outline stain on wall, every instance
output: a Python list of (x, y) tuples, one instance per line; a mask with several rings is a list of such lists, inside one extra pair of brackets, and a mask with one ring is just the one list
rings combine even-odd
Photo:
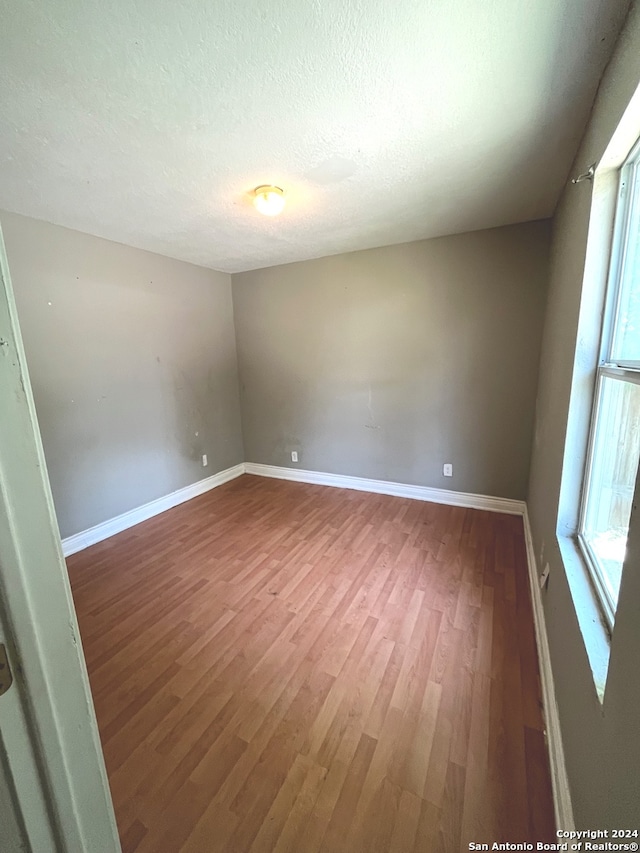
[[(0, 214), (55, 504), (62, 536), (74, 534), (243, 461), (230, 276), (20, 216)], [(204, 469), (200, 458), (206, 452), (209, 464)]]
[[(291, 450), (299, 451), (299, 468), (521, 499), (526, 495), (549, 249), (549, 223), (544, 221), (359, 252), (233, 275), (234, 310), (241, 381), (242, 415), (246, 461), (291, 467)], [(454, 478), (443, 477), (444, 462), (454, 463)]]

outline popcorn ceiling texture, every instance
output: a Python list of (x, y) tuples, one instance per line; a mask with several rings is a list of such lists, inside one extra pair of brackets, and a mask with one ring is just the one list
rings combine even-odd
[[(173, 257), (230, 272), (550, 216), (568, 174), (604, 66), (628, 4), (626, 0), (398, 0), (261, 0), (108, 0), (2, 0), (0, 36), (0, 207)], [(275, 220), (260, 216), (251, 205), (250, 189), (266, 181), (286, 188), (288, 202), (285, 212)]]

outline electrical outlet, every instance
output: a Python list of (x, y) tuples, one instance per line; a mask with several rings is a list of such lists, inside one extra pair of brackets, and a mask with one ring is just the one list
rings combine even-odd
[(202, 457), (202, 467), (207, 467), (208, 465), (208, 461), (207, 454), (203, 454)]
[(445, 463), (443, 466), (443, 475), (447, 477), (452, 477), (453, 475), (453, 467), (452, 463)]
[(291, 461), (294, 462), (298, 462), (298, 452), (296, 451), (292, 451), (291, 454)]
[(542, 573), (540, 577), (540, 588), (543, 590), (547, 583), (550, 573), (550, 566), (548, 562), (547, 562)]

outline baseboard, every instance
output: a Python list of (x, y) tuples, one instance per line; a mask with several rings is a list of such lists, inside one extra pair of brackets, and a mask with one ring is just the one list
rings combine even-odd
[(564, 751), (555, 691), (539, 578), (528, 514), (526, 507), (523, 516), (529, 578), (541, 679), (546, 728), (547, 744), (549, 754), (556, 824), (558, 829), (567, 830), (575, 829), (574, 819), (564, 755)]
[(62, 540), (63, 552), (65, 557), (89, 547), (137, 524), (221, 485), (243, 474), (245, 465), (241, 463), (141, 506), (72, 536)]
[(453, 491), (443, 489), (349, 476), (252, 463), (245, 463), (245, 472), (253, 475), (369, 492), (457, 506), (511, 514), (524, 515), (525, 503), (521, 501)]
[(63, 554), (68, 556), (103, 540), (246, 473), (259, 476), (376, 493), (469, 508), (519, 515), (523, 518), (529, 577), (545, 714), (547, 741), (550, 760), (555, 814), (557, 828), (570, 831), (575, 828), (553, 679), (545, 621), (529, 519), (525, 502), (521, 501), (420, 486), (253, 463), (241, 463), (63, 540)]
[(223, 471), (62, 540), (64, 556), (69, 556), (218, 486), (245, 473), (261, 476), (370, 492), (458, 506), (520, 515), (524, 513), (525, 503), (520, 501), (392, 482), (251, 463), (241, 463)]
[(547, 634), (526, 502), (406, 484), (252, 463), (245, 463), (245, 472), (253, 475), (364, 491), (464, 507), (519, 515), (523, 518), (529, 577), (545, 715), (547, 743), (550, 761), (556, 824), (559, 829), (571, 830), (575, 828), (553, 679)]

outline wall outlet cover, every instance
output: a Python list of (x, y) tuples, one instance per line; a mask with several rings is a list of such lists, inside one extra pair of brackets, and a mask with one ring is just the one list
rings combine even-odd
[(291, 461), (294, 462), (298, 462), (298, 452), (296, 451), (292, 451), (291, 454)]
[(443, 466), (443, 475), (447, 477), (452, 477), (453, 475), (453, 467), (452, 463), (445, 463)]

